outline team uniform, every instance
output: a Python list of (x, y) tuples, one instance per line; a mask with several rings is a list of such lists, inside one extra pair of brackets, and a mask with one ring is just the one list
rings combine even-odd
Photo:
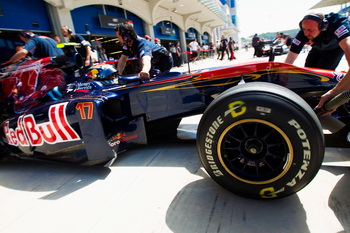
[(350, 26), (347, 17), (341, 15), (336, 13), (331, 13), (325, 16), (326, 23), (325, 27), (325, 31), (322, 31), (314, 40), (310, 41), (308, 39), (304, 34), (302, 30), (300, 30), (294, 39), (291, 45), (290, 51), (299, 54), (305, 44), (312, 47), (306, 59), (305, 67), (310, 67), (326, 69), (335, 70), (344, 54), (344, 52), (339, 45), (339, 42), (343, 39), (350, 36)]
[[(83, 38), (82, 36), (78, 35), (72, 35), (72, 37), (68, 40), (71, 42), (73, 42), (78, 43), (82, 45), (80, 48), (77, 48), (77, 51), (82, 57), (84, 61), (86, 58), (86, 51), (85, 46), (90, 46), (90, 43)], [(90, 64), (92, 64), (92, 61), (90, 57)]]
[(41, 36), (35, 35), (29, 39), (26, 43), (23, 48), (27, 50), (30, 55), (36, 58), (52, 57), (64, 54), (63, 50), (59, 48), (56, 48), (57, 42), (50, 38), (45, 36)]
[(151, 61), (151, 65), (150, 76), (153, 77), (154, 73), (154, 69), (158, 69), (162, 73), (170, 70), (173, 66), (173, 59), (170, 52), (168, 51), (163, 47), (153, 43), (143, 38), (137, 37), (133, 42), (131, 47), (129, 46), (123, 46), (123, 49), (122, 54), (127, 56), (129, 57), (133, 55), (134, 56), (140, 59), (144, 56), (149, 56), (152, 58)]

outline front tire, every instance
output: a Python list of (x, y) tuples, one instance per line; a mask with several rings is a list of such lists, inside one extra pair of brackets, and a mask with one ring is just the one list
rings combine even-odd
[(317, 173), (322, 163), (324, 154), (324, 139), (321, 125), (313, 111), (303, 99), (293, 92), (281, 86), (275, 84), (254, 82), (237, 86), (226, 91), (210, 104), (204, 113), (198, 127), (197, 146), (202, 164), (211, 177), (223, 187), (235, 193), (246, 197), (259, 199), (272, 198), (279, 198), (290, 195), (300, 190), (308, 184)]

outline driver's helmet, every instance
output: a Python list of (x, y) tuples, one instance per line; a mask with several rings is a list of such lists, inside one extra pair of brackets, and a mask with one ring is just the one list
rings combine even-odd
[(103, 64), (105, 65), (96, 65), (89, 68), (87, 74), (86, 74), (89, 79), (98, 80), (107, 80), (114, 79), (116, 76), (117, 70), (111, 65)]

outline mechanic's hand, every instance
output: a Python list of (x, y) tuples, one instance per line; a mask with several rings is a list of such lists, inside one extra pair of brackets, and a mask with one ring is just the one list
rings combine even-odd
[(85, 65), (86, 67), (90, 65), (90, 59), (86, 59), (84, 63), (84, 67)]
[[(322, 95), (320, 100), (318, 104), (315, 108), (315, 109), (319, 109), (323, 107), (325, 103), (326, 103), (332, 99), (332, 98), (336, 96), (337, 95), (333, 94), (332, 90), (329, 91), (323, 95)], [(332, 111), (329, 111), (321, 115), (323, 116), (333, 112), (335, 110), (330, 110)]]
[(143, 72), (141, 71), (138, 75), (141, 80), (144, 81), (149, 81), (150, 80), (150, 76), (148, 72)]

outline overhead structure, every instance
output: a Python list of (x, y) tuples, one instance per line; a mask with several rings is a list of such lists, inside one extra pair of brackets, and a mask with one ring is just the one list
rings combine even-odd
[(220, 18), (225, 22), (229, 22), (229, 20), (230, 20), (228, 16), (218, 4), (212, 0), (201, 0), (199, 1), (216, 15)]
[(162, 20), (167, 17), (171, 17), (171, 21), (177, 24), (180, 28), (185, 29), (192, 27), (201, 32), (204, 30), (204, 27), (208, 27), (212, 30), (217, 27), (219, 27), (230, 22), (230, 17), (228, 16), (228, 12), (225, 12), (225, 8), (219, 1), (211, 0), (154, 0), (153, 1), (158, 9), (153, 9), (154, 12), (153, 17), (151, 20), (153, 23), (158, 22)]
[(350, 2), (350, 0), (322, 0), (316, 4), (312, 7), (309, 9), (314, 9), (326, 7), (332, 6), (345, 4)]

